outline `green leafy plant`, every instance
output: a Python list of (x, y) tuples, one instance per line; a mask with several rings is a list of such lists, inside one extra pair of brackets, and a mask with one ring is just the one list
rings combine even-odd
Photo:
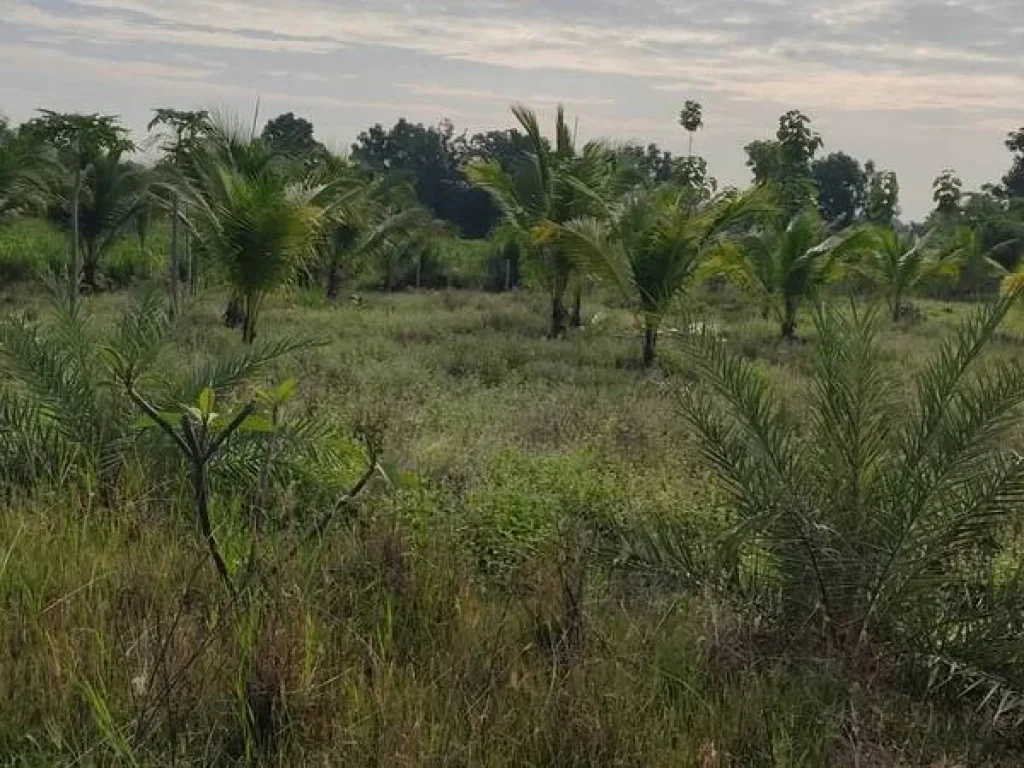
[(68, 193), (61, 195), (66, 198), (72, 232), (68, 273), (68, 301), (72, 312), (77, 311), (81, 267), (80, 251), (82, 239), (80, 215), (86, 176), (98, 158), (116, 156), (133, 149), (134, 145), (127, 137), (128, 131), (115, 116), (91, 114), (60, 113), (50, 110), (40, 110), (40, 116), (23, 125), (25, 138), (42, 146), (51, 146), (56, 150), (58, 160), (67, 178)]
[(881, 650), (973, 668), (1020, 691), (1020, 669), (1005, 662), (1021, 654), (1020, 568), (999, 568), (1010, 527), (1024, 501), (1024, 463), (1013, 439), (1024, 405), (1024, 367), (1014, 362), (982, 365), (983, 353), (1016, 299), (1013, 294), (974, 313), (912, 379), (908, 402), (901, 398), (879, 347), (879, 322), (875, 311), (820, 309), (814, 318), (820, 341), (803, 428), (788, 417), (778, 394), (755, 365), (732, 355), (719, 341), (699, 336), (689, 345), (700, 372), (700, 384), (685, 395), (685, 410), (704, 458), (730, 503), (734, 521), (722, 544), (747, 571), (753, 571), (764, 604), (774, 606), (775, 617), (800, 638), (820, 638), (842, 655)]
[(601, 142), (590, 142), (579, 152), (562, 108), (557, 111), (554, 145), (543, 137), (535, 112), (523, 106), (515, 106), (513, 113), (529, 140), (531, 149), (510, 172), (497, 161), (473, 162), (467, 168), (467, 175), (473, 183), (489, 192), (501, 208), (510, 233), (514, 234), (528, 256), (537, 277), (549, 294), (551, 301), (551, 337), (557, 337), (566, 333), (569, 318), (564, 298), (574, 278), (576, 263), (571, 250), (562, 243), (560, 226), (576, 218), (596, 213), (613, 197), (615, 189), (614, 157)]
[(244, 342), (251, 343), (255, 340), (259, 313), (268, 294), (290, 282), (312, 258), (327, 215), (325, 195), (327, 187), (304, 180), (292, 181), (281, 168), (275, 168), (273, 154), (257, 140), (244, 140), (229, 128), (215, 127), (199, 149), (188, 157), (179, 191), (191, 211), (191, 224), (199, 246), (219, 263), (238, 300)]
[(564, 228), (566, 247), (578, 254), (601, 278), (618, 288), (644, 323), (643, 362), (646, 367), (654, 363), (659, 326), (671, 305), (691, 283), (703, 259), (722, 244), (722, 238), (739, 223), (754, 215), (773, 212), (765, 190), (761, 189), (742, 195), (724, 195), (702, 205), (695, 206), (686, 191), (670, 184), (628, 195), (620, 205), (610, 210), (607, 222), (592, 218), (569, 222)]
[(774, 314), (779, 323), (782, 338), (790, 340), (796, 337), (798, 313), (804, 303), (815, 298), (822, 288), (840, 276), (843, 261), (873, 246), (874, 235), (869, 228), (851, 228), (833, 235), (814, 209), (807, 209), (790, 220), (784, 228), (770, 227), (738, 240), (733, 247), (720, 249), (714, 259), (710, 259), (704, 272), (723, 276), (760, 301), (766, 313)]
[(851, 260), (850, 270), (865, 278), (882, 290), (894, 322), (899, 320), (905, 309), (905, 296), (924, 281), (936, 277), (953, 280), (960, 274), (960, 263), (956, 258), (945, 258), (942, 252), (933, 247), (933, 232), (919, 237), (911, 233), (903, 235), (890, 228), (880, 228), (876, 233), (876, 241), (873, 247), (864, 249), (858, 258)]

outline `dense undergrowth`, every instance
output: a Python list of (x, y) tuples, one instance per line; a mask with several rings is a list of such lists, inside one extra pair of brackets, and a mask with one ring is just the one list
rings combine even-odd
[[(26, 452), (5, 455), (7, 510), (0, 520), (0, 756), (8, 764), (681, 765), (1019, 765), (1018, 717), (1005, 676), (984, 678), (932, 664), (886, 624), (853, 652), (822, 626), (828, 613), (798, 611), (768, 577), (756, 592), (722, 585), (723, 537), (734, 528), (734, 496), (699, 457), (698, 435), (683, 396), (703, 377), (694, 350), (668, 328), (661, 370), (640, 371), (629, 314), (590, 299), (589, 327), (560, 341), (544, 340), (543, 299), (527, 294), (441, 293), (374, 295), (329, 306), (297, 294), (266, 308), (267, 339), (246, 350), (220, 321), (217, 295), (195, 303), (142, 354), (138, 388), (177, 420), (201, 393), (197, 381), (220, 381), (214, 407), (228, 419), (250, 401), (265, 421), (232, 441), (210, 467), (212, 527), (238, 597), (224, 589), (197, 524), (189, 474), (168, 439), (146, 426), (110, 371), (110, 348), (125, 350), (125, 325), (146, 293), (92, 297), (84, 330), (97, 356), (82, 364), (75, 386), (95, 394), (102, 429), (116, 438), (117, 466), (72, 454), (60, 476), (48, 475), (46, 460), (28, 484), (9, 469), (23, 466)], [(797, 428), (810, 428), (817, 330), (796, 344), (779, 341), (773, 325), (722, 292), (707, 295), (705, 333), (779, 387), (781, 414)], [(872, 356), (911, 402), (911, 377), (922, 370), (970, 308), (929, 302), (922, 321), (884, 331)], [(44, 295), (21, 288), (5, 297), (9, 315), (46, 339), (57, 321)], [(1011, 313), (979, 362), (1007, 364), (1020, 354), (1020, 320)], [(64, 425), (55, 440), (69, 451), (84, 440), (86, 421)], [(5, 387), (28, 399), (36, 394), (7, 359)], [(1012, 562), (1012, 525), (998, 529), (998, 563)], [(52, 388), (37, 404), (51, 418), (68, 395)], [(765, 575), (764, 554), (746, 553), (743, 573)], [(271, 394), (292, 378), (296, 388), (275, 407)], [(370, 465), (377, 465), (354, 501), (346, 497)], [(269, 354), (280, 338), (296, 341), (287, 354)], [(74, 367), (50, 371), (66, 385)], [(794, 615), (813, 617), (813, 626), (791, 624)]]

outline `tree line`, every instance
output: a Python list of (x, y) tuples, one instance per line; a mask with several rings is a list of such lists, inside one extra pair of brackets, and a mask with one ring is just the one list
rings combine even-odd
[(702, 105), (688, 100), (680, 111), (679, 126), (689, 135), (689, 154), (678, 157), (656, 146), (577, 140), (577, 126), (558, 108), (552, 136), (546, 135), (532, 109), (514, 106), (515, 128), (467, 135), (445, 120), (433, 128), (400, 120), (390, 130), (376, 124), (358, 136), (348, 155), (336, 154), (316, 139), (313, 123), (290, 112), (268, 121), (263, 130), (205, 112), (155, 109), (146, 144), (158, 148), (159, 161), (147, 168), (131, 159), (138, 146), (116, 116), (45, 111), (22, 125), (0, 127), (0, 214), (43, 214), (70, 233), (66, 288), (72, 309), (82, 287), (97, 289), (103, 253), (132, 229), (143, 243), (155, 217), (169, 221), (168, 289), (171, 313), (179, 312), (185, 296), (196, 292), (203, 269), (232, 287), (224, 318), (252, 342), (266, 295), (287, 283), (319, 284), (331, 300), (339, 296), (345, 277), (371, 261), (391, 289), (399, 283), (398, 271), (414, 272), (414, 285), (423, 285), (424, 269), (475, 238), (505, 262), (506, 287), (525, 274), (550, 295), (550, 335), (559, 336), (583, 322), (582, 295), (589, 281), (600, 279), (622, 290), (644, 324), (643, 360), (653, 363), (660, 324), (680, 295), (702, 277), (731, 282), (752, 295), (765, 315), (776, 317), (783, 338), (795, 337), (801, 307), (835, 281), (882, 287), (894, 320), (905, 314), (907, 294), (924, 283), (967, 295), (990, 289), (1016, 269), (1024, 247), (1024, 128), (1006, 139), (1013, 161), (1003, 180), (968, 194), (953, 168), (944, 170), (934, 181), (934, 210), (923, 223), (901, 223), (897, 174), (839, 152), (821, 155), (825, 143), (806, 115), (793, 109), (780, 117), (775, 139), (753, 141), (745, 147), (753, 184), (748, 190), (720, 189), (705, 160), (693, 154), (694, 137), (705, 125)]

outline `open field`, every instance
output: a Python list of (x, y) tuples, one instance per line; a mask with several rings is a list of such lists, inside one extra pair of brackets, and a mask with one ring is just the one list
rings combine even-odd
[[(128, 470), (111, 498), (74, 487), (52, 487), (13, 496), (0, 522), (0, 755), (13, 765), (92, 764), (209, 765), (261, 760), (277, 765), (1019, 765), (1015, 728), (973, 711), (975, 701), (922, 694), (923, 684), (894, 669), (852, 667), (813, 648), (794, 647), (760, 625), (756, 610), (682, 587), (669, 576), (623, 567), (615, 541), (652, 522), (673, 521), (709, 541), (721, 526), (723, 501), (697, 455), (678, 397), (692, 379), (686, 356), (666, 340), (660, 370), (640, 369), (638, 331), (629, 313), (587, 297), (588, 327), (562, 340), (546, 340), (544, 302), (538, 295), (441, 292), (364, 296), (333, 306), (301, 293), (275, 299), (264, 316), (265, 335), (319, 338), (326, 344), (276, 362), (265, 380), (298, 379), (293, 412), (350, 427), (370, 419), (383, 427), (383, 458), (392, 482), (376, 477), (351, 513), (318, 542), (299, 544), (285, 521), (316, 513), (299, 492), (273, 500), (271, 516), (281, 530), (259, 539), (265, 589), (243, 607), (231, 607), (195, 533), (181, 479)], [(798, 418), (816, 339), (787, 344), (745, 304), (725, 293), (705, 295), (703, 315), (738, 353), (756, 359), (783, 388)], [(238, 348), (237, 334), (221, 326), (222, 299), (207, 295), (176, 323), (161, 363), (170, 370)], [(968, 306), (924, 303), (925, 320), (885, 332), (884, 360), (903, 376), (923, 362)], [(216, 494), (213, 518), (231, 564), (245, 559), (244, 492), (235, 488)], [(94, 333), (110, 326), (131, 297), (124, 292), (89, 299)], [(4, 313), (47, 314), (44, 297), (22, 288), (3, 295)], [(1024, 317), (1014, 315), (990, 353), (1012, 359), (1024, 343)], [(356, 444), (350, 477), (360, 474)]]

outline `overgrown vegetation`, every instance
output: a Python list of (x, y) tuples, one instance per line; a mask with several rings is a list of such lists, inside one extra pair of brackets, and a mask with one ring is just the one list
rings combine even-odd
[(0, 607), (0, 756), (14, 765), (84, 764), (845, 765), (1020, 765), (1024, 697), (1020, 523), (1024, 389), (1016, 180), (970, 195), (949, 169), (935, 181), (936, 212), (921, 226), (900, 223), (896, 176), (838, 153), (816, 160), (824, 141), (799, 111), (783, 115), (776, 139), (747, 146), (755, 187), (721, 192), (691, 142), (705, 121), (701, 105), (688, 101), (679, 116), (691, 144), (686, 159), (639, 146), (579, 142), (561, 110), (550, 140), (530, 109), (516, 108), (519, 129), (466, 137), (406, 123), (362, 135), (351, 160), (327, 152), (304, 119), (283, 114), (260, 133), (202, 113), (157, 110), (165, 157), (154, 170), (128, 163), (129, 140), (114, 117), (49, 113), (24, 128), (0, 130), (0, 266), (5, 282), (0, 323)]

